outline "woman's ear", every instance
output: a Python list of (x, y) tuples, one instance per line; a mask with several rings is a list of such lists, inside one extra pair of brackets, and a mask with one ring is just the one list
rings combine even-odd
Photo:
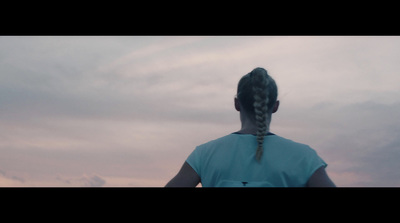
[(272, 113), (274, 113), (278, 110), (280, 102), (279, 101), (278, 99), (275, 103), (275, 105), (274, 105)]
[(234, 105), (236, 110), (239, 111), (240, 111), (240, 105), (239, 101), (237, 97), (235, 97), (234, 100)]

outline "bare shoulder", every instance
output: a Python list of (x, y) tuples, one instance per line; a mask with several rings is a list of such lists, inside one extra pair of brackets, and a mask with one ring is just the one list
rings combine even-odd
[(336, 187), (332, 180), (330, 179), (325, 170), (325, 167), (321, 166), (323, 167), (318, 168), (310, 178), (308, 181), (307, 186), (308, 187)]
[(186, 162), (185, 161), (177, 175), (169, 181), (165, 187), (195, 187), (199, 184), (201, 180), (200, 178), (194, 169)]

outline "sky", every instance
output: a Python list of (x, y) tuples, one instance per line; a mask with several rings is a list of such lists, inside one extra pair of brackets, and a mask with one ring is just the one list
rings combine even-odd
[(240, 126), (239, 113), (234, 109), (233, 100), (239, 79), (256, 67), (264, 67), (278, 84), (280, 107), (278, 112), (273, 114), (270, 129), (275, 134), (311, 146), (328, 164), (326, 171), (338, 187), (400, 187), (400, 36), (0, 36), (0, 186), (37, 187), (80, 187), (84, 186), (125, 187), (162, 187), (173, 177), (196, 146), (239, 130)]

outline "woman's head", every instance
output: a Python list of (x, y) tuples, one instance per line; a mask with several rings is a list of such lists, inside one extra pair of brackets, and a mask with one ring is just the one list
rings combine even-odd
[(254, 120), (257, 127), (257, 137), (258, 145), (256, 155), (257, 160), (260, 160), (263, 150), (262, 148), (265, 134), (267, 133), (269, 120), (275, 106), (277, 99), (278, 94), (276, 82), (270, 77), (265, 69), (259, 67), (254, 69), (249, 73), (243, 76), (240, 80), (238, 84), (237, 93), (237, 97), (240, 104), (240, 109), (244, 110), (250, 120)]

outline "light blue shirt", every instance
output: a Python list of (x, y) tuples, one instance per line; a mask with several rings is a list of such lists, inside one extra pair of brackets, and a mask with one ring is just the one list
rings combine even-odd
[(198, 146), (189, 156), (186, 161), (196, 172), (199, 176), (203, 187), (304, 187), (313, 173), (320, 167), (326, 167), (327, 165), (317, 154), (315, 150), (304, 144), (298, 143), (270, 133), (265, 137), (263, 147), (264, 151), (260, 162), (256, 160), (255, 156), (257, 147), (256, 135), (233, 133)]

